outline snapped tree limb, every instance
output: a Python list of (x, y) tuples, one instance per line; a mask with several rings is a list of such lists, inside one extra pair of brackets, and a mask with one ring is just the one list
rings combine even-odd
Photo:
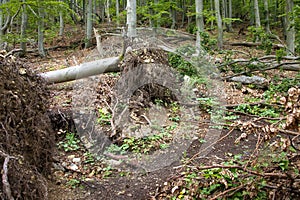
[(70, 67), (63, 69), (42, 73), (39, 75), (42, 77), (50, 84), (51, 83), (58, 83), (70, 81), (83, 78), (94, 75), (96, 75), (109, 72), (117, 72), (120, 70), (118, 66), (118, 65), (120, 61), (120, 57), (110, 57), (112, 58), (107, 58), (99, 60), (83, 63), (79, 65)]

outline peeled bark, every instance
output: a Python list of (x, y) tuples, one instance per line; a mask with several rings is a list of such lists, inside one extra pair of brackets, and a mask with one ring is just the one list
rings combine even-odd
[(80, 65), (69, 67), (67, 68), (54, 71), (47, 72), (40, 74), (47, 82), (48, 84), (55, 83), (59, 83), (64, 82), (71, 81), (87, 77), (104, 73), (111, 72), (118, 72), (119, 70), (118, 63), (120, 62), (120, 58), (118, 57), (111, 57), (113, 58), (108, 58), (84, 63)]

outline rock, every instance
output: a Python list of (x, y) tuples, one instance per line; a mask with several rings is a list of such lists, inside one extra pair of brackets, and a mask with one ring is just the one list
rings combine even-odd
[(70, 170), (77, 171), (79, 169), (77, 165), (72, 163), (69, 167)]
[(71, 160), (75, 163), (77, 163), (81, 162), (81, 158), (73, 158), (73, 160)]
[(240, 82), (244, 84), (255, 84), (262, 85), (267, 83), (268, 82), (267, 79), (263, 78), (264, 77), (254, 76), (250, 76), (252, 77), (241, 75), (243, 76), (237, 76), (230, 79), (232, 81), (236, 82)]

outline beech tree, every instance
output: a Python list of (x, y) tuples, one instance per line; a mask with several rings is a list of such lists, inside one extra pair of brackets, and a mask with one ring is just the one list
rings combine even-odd
[(217, 21), (218, 38), (217, 40), (218, 44), (218, 48), (221, 49), (223, 48), (223, 29), (221, 16), (220, 11), (220, 4), (219, 0), (214, 0), (215, 4), (215, 13)]
[(293, 16), (293, 10), (294, 4), (293, 0), (286, 0), (286, 24), (287, 28), (286, 33), (287, 38), (286, 39), (288, 51), (287, 54), (290, 55), (294, 55), (295, 53), (295, 26)]

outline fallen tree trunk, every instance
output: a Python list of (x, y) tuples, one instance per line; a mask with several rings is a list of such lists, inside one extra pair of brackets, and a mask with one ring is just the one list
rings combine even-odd
[[(234, 43), (227, 43), (227, 45), (235, 46), (239, 46), (252, 47), (257, 47), (263, 44), (261, 42), (257, 42), (253, 43), (254, 42), (236, 42)], [(272, 48), (275, 49), (285, 48), (285, 46), (281, 44), (274, 44), (273, 43)]]
[(83, 63), (79, 65), (70, 67), (63, 69), (48, 72), (42, 73), (39, 75), (42, 77), (46, 80), (48, 84), (53, 83), (58, 83), (70, 81), (87, 77), (104, 73), (111, 72), (116, 72), (120, 71), (118, 65), (120, 61), (120, 57), (110, 57), (112, 58), (107, 58), (99, 60)]

